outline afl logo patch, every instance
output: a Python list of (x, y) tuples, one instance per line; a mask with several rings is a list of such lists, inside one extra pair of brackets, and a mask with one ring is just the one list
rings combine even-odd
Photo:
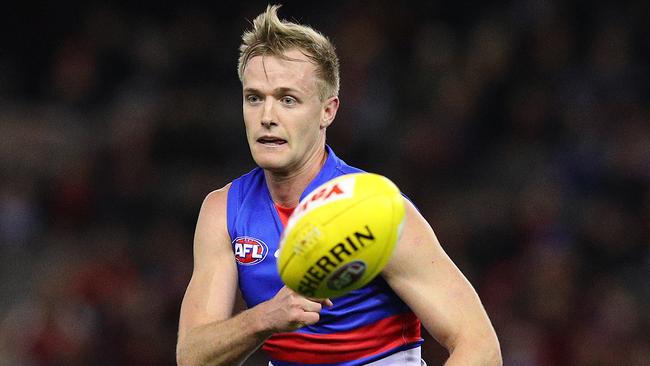
[(262, 241), (258, 239), (250, 237), (237, 237), (233, 242), (235, 258), (240, 265), (254, 265), (264, 260), (268, 253), (268, 246)]

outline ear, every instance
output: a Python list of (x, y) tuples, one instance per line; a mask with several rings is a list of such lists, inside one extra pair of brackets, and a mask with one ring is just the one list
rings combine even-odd
[(338, 96), (333, 96), (326, 100), (321, 111), (321, 115), (320, 128), (323, 129), (328, 127), (334, 120), (339, 107), (340, 102)]

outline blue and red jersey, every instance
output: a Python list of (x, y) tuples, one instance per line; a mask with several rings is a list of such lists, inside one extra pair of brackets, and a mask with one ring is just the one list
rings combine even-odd
[[(262, 347), (275, 366), (318, 365), (330, 365), (349, 366), (363, 365), (402, 350), (417, 347), (423, 342), (420, 333), (420, 322), (407, 305), (396, 295), (380, 275), (366, 286), (333, 300), (334, 306), (330, 308), (322, 308), (320, 322), (291, 332), (275, 334), (266, 341)], [(273, 202), (267, 187), (263, 170), (257, 168), (232, 182), (228, 194), (227, 221), (239, 275), (239, 287), (249, 308), (272, 298), (283, 285), (277, 270), (276, 256), (287, 210), (276, 206)], [(327, 146), (328, 157), (320, 172), (302, 194), (301, 199), (321, 184), (338, 176), (362, 171), (346, 164)]]

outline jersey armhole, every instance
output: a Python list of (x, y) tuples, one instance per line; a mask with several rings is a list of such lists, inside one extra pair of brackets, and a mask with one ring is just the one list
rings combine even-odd
[(236, 235), (235, 224), (236, 218), (238, 214), (238, 210), (240, 201), (240, 184), (239, 180), (234, 180), (230, 185), (227, 194), (227, 207), (226, 211), (227, 225), (227, 229), (231, 242)]

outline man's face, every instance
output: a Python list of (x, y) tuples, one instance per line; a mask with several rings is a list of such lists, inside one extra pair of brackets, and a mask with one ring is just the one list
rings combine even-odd
[(318, 80), (315, 66), (298, 49), (285, 52), (290, 61), (273, 56), (255, 56), (248, 61), (242, 78), (243, 88), (243, 114), (248, 142), (253, 158), (258, 166), (273, 172), (288, 174), (299, 171), (321, 153), (325, 139), (325, 128), (331, 123), (338, 107), (338, 98), (331, 98), (324, 103), (319, 99)]

